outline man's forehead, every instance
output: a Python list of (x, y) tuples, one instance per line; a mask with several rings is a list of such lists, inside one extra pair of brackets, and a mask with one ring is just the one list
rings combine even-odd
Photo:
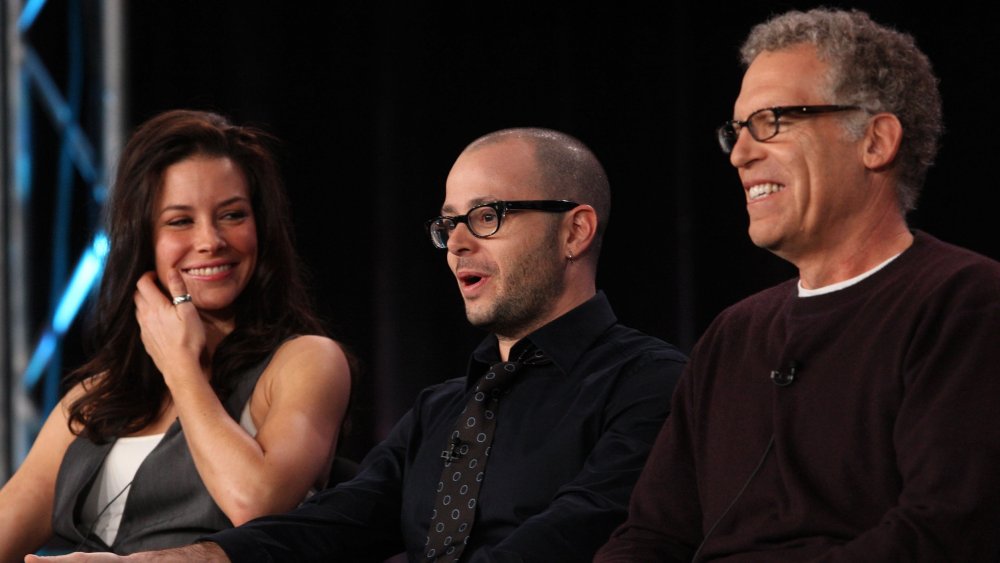
[(445, 201), (442, 210), (450, 212), (459, 211), (463, 213), (471, 206), (498, 200), (535, 199), (539, 177), (533, 150), (530, 145), (519, 139), (505, 140), (484, 145), (465, 152), (458, 159), (449, 174), (446, 185)]
[(456, 161), (455, 166), (463, 165), (485, 168), (489, 168), (510, 163), (520, 166), (527, 166), (534, 167), (536, 156), (535, 144), (530, 140), (518, 137), (507, 137), (472, 146), (464, 151)]
[(818, 57), (815, 47), (809, 44), (798, 44), (790, 47), (772, 51), (762, 51), (752, 62), (744, 75), (739, 95), (734, 104), (734, 110), (737, 117), (743, 119), (751, 112), (766, 107), (804, 104), (829, 103), (825, 95), (830, 66)]

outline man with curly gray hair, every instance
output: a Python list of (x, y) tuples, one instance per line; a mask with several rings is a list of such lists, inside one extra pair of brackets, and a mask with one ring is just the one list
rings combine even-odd
[(927, 170), (934, 161), (943, 127), (938, 83), (927, 57), (917, 47), (912, 36), (880, 26), (862, 12), (815, 10), (807, 13), (792, 12), (755, 27), (741, 49), (742, 62), (748, 68), (761, 52), (773, 52), (804, 43), (812, 45), (820, 59), (827, 63), (826, 98), (840, 104), (860, 107), (863, 111), (846, 116), (845, 124), (856, 138), (863, 134), (870, 115), (885, 112), (896, 116), (904, 132), (893, 166), (898, 170), (897, 190), (900, 206), (906, 211), (914, 210)]
[(910, 229), (905, 222), (935, 155), (942, 126), (937, 81), (926, 58), (910, 36), (878, 24), (860, 11), (816, 10), (783, 14), (753, 29), (742, 50), (746, 70), (732, 118), (718, 129), (719, 143), (738, 172), (746, 199), (751, 241), (797, 266), (800, 277), (759, 293), (725, 310), (702, 336), (674, 395), (672, 410), (632, 496), (629, 517), (597, 555), (596, 562), (675, 561), (997, 561), (1000, 556), (1000, 417), (1000, 345), (1000, 263)]

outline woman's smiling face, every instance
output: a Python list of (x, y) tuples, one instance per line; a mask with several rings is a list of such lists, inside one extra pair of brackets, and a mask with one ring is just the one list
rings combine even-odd
[(168, 274), (172, 269), (179, 273), (195, 305), (201, 313), (222, 320), (232, 320), (232, 306), (247, 285), (254, 270), (257, 258), (257, 242), (256, 225), (245, 174), (230, 158), (196, 155), (169, 166), (164, 172), (162, 186), (154, 207), (153, 236), (157, 277), (165, 288)]

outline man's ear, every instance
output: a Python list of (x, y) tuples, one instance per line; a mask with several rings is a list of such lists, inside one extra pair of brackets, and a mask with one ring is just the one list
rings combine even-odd
[(902, 138), (903, 130), (900, 121), (893, 113), (879, 113), (872, 118), (865, 133), (863, 147), (863, 162), (868, 170), (881, 170), (893, 164), (898, 153)]
[(586, 204), (582, 204), (565, 213), (568, 216), (564, 218), (564, 245), (568, 256), (577, 257), (584, 255), (592, 245), (597, 232), (598, 220), (596, 212), (592, 206)]

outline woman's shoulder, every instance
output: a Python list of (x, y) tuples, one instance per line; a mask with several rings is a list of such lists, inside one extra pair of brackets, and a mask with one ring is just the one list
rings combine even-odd
[(270, 385), (294, 385), (298, 382), (308, 382), (312, 385), (317, 385), (325, 379), (337, 386), (350, 382), (350, 366), (347, 354), (341, 344), (330, 338), (318, 335), (302, 335), (284, 341), (275, 352), (262, 377), (262, 381)]
[[(340, 344), (327, 337), (315, 335), (305, 335), (287, 340), (281, 344), (255, 386), (252, 404), (272, 406), (276, 404), (296, 405), (299, 409), (311, 403), (328, 404), (334, 401), (346, 400), (351, 388), (351, 373), (347, 355)], [(264, 413), (259, 411), (257, 418), (264, 419)]]
[(275, 352), (272, 362), (306, 361), (328, 360), (333, 361), (341, 359), (346, 360), (346, 354), (342, 346), (336, 341), (328, 337), (319, 335), (300, 335), (283, 342)]

